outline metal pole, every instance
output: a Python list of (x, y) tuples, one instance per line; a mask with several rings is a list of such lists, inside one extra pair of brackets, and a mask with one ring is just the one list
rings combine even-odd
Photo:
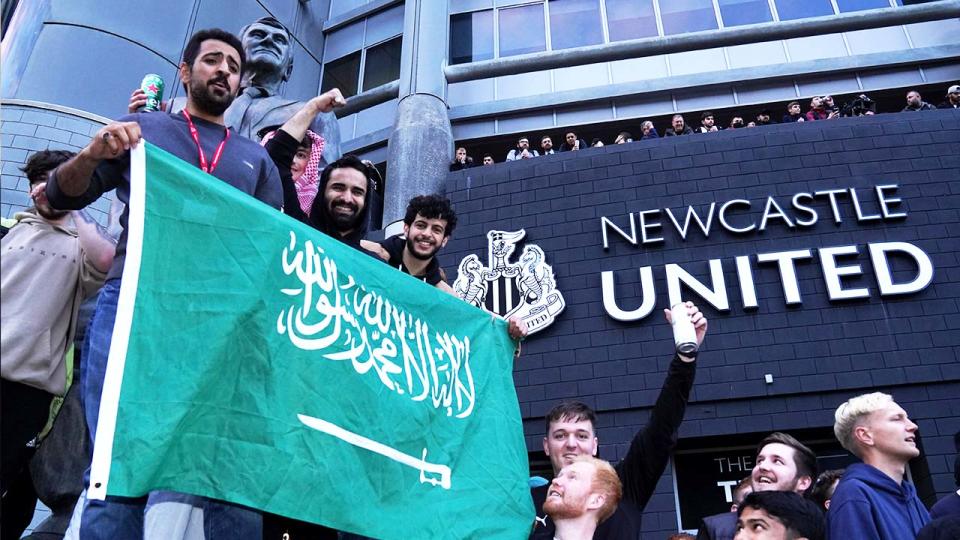
[(383, 222), (387, 236), (399, 231), (408, 201), (416, 195), (442, 193), (452, 153), (453, 137), (445, 99), (446, 82), (441, 68), (446, 62), (448, 25), (447, 9), (438, 7), (436, 0), (408, 0), (405, 5), (403, 42), (401, 52), (401, 70), (398, 89), (399, 101), (393, 130), (388, 141), (388, 177), (386, 181)]

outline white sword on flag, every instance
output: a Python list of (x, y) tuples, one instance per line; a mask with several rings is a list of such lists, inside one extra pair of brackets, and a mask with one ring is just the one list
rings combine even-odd
[[(352, 432), (329, 422), (321, 419), (298, 413), (298, 418), (304, 425), (335, 437), (353, 445), (379, 454), (420, 471), (420, 482), (435, 486), (439, 485), (443, 488), (449, 490), (451, 486), (451, 470), (449, 466), (426, 462), (427, 448), (423, 449), (422, 458), (416, 458), (388, 446)], [(439, 475), (439, 479), (426, 476), (425, 472)]]

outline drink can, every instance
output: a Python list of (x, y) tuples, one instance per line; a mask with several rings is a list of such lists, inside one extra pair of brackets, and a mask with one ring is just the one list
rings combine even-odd
[(141, 90), (146, 94), (147, 100), (146, 104), (138, 110), (145, 112), (151, 112), (160, 111), (163, 97), (164, 85), (164, 81), (159, 75), (151, 73), (144, 76), (140, 86)]
[(687, 307), (685, 303), (681, 302), (672, 306), (671, 311), (672, 326), (677, 353), (686, 356), (690, 356), (696, 353), (698, 349), (695, 328), (687, 311)]

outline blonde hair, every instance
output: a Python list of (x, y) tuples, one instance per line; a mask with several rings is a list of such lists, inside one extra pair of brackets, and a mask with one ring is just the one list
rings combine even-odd
[(861, 457), (854, 433), (855, 429), (861, 420), (866, 416), (889, 405), (893, 400), (891, 395), (879, 392), (875, 392), (854, 397), (843, 403), (836, 409), (835, 414), (834, 435), (843, 447), (855, 455)]
[(602, 507), (598, 509), (598, 524), (609, 518), (615, 511), (622, 496), (622, 486), (616, 471), (609, 462), (590, 456), (581, 456), (575, 461), (582, 461), (587, 463), (591, 463), (594, 467), (594, 474), (591, 486), (591, 490), (604, 496), (604, 503)]

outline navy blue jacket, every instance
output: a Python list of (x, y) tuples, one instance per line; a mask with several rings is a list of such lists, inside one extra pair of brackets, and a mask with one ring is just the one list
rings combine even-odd
[(920, 529), (930, 521), (929, 513), (917, 496), (914, 486), (905, 480), (899, 485), (891, 478), (873, 466), (857, 462), (846, 469), (831, 500), (831, 505), (827, 514), (828, 540), (851, 540), (864, 539), (897, 540), (915, 538)]

